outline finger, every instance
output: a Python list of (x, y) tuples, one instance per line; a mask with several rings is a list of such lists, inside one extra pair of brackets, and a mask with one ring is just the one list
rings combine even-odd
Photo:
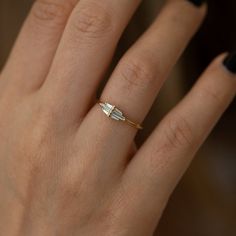
[[(68, 18), (77, 0), (37, 0), (34, 4), (27, 19), (24, 24), (16, 42), (7, 64), (3, 72), (4, 76), (3, 77), (8, 79), (8, 83), (18, 89), (18, 91), (31, 91), (38, 88), (44, 80), (47, 74), (65, 26)], [(11, 82), (11, 77), (14, 81), (14, 83)]]
[[(201, 22), (205, 13), (205, 5), (199, 8), (184, 0), (169, 1), (151, 27), (135, 45), (131, 48), (120, 62), (104, 90), (101, 97), (101, 100), (115, 105), (123, 111), (126, 116), (131, 120), (139, 123), (143, 120), (150, 108), (156, 96), (167, 76), (170, 70), (174, 65), (190, 39), (197, 29)], [(97, 104), (87, 117), (88, 123), (92, 124), (89, 129), (94, 137), (98, 129), (98, 124), (103, 133), (103, 137), (109, 137), (109, 142), (114, 151), (118, 156), (114, 159), (120, 162), (125, 160), (120, 157), (125, 157), (125, 154), (129, 149), (137, 129), (128, 126), (121, 122), (117, 122), (106, 117), (102, 112), (100, 107)], [(113, 158), (113, 164), (117, 165)]]
[(85, 113), (94, 95), (98, 85), (109, 63), (121, 34), (126, 26), (132, 14), (139, 4), (140, 0), (124, 0), (120, 1), (110, 0), (103, 0), (99, 1), (89, 0), (82, 0), (74, 10), (69, 20), (50, 72), (48, 79), (43, 87), (42, 92), (54, 97), (56, 102), (61, 96), (64, 99), (60, 101), (60, 107), (67, 107), (67, 117), (78, 122), (78, 116)]
[[(148, 217), (152, 216), (150, 228), (154, 229), (156, 221), (157, 221), (169, 196), (188, 166), (194, 155), (222, 114), (235, 96), (236, 92), (236, 76), (228, 71), (222, 66), (222, 61), (225, 55), (220, 55), (206, 71), (191, 91), (176, 108), (167, 115), (130, 163), (126, 171), (124, 179), (126, 187), (133, 189), (128, 193), (133, 196), (139, 195), (132, 202), (132, 207), (138, 207), (137, 211), (143, 212)], [(140, 213), (141, 218), (145, 218), (144, 214)], [(234, 56), (234, 70), (236, 67)]]

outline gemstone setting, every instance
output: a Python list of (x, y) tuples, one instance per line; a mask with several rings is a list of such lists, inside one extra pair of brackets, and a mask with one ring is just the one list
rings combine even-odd
[(120, 121), (118, 120), (125, 121), (126, 119), (121, 111), (113, 105), (112, 105), (108, 103), (104, 103), (100, 102), (99, 104), (101, 107), (103, 112), (109, 117), (115, 120)]

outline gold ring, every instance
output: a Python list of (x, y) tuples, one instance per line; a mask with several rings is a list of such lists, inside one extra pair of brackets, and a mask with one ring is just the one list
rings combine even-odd
[(120, 121), (126, 122), (126, 123), (135, 128), (140, 130), (144, 128), (139, 124), (132, 121), (128, 119), (123, 115), (122, 111), (120, 111), (117, 107), (106, 102), (98, 101), (98, 103), (101, 107), (103, 112), (109, 117), (115, 120)]

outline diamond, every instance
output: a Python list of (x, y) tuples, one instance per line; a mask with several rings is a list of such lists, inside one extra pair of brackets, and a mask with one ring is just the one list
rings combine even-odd
[(119, 121), (120, 120), (124, 121), (126, 120), (125, 117), (124, 117), (122, 112), (117, 108), (115, 106), (108, 103), (99, 103), (99, 104), (102, 108), (103, 112), (109, 117), (110, 117), (115, 120)]

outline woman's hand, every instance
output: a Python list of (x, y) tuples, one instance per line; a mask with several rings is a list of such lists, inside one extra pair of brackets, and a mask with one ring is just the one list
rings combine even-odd
[[(53, 0), (37, 0), (34, 5), (28, 18), (25, 23), (7, 63), (1, 74), (0, 87), (0, 234), (6, 236), (19, 236), (86, 235), (145, 236), (152, 234), (172, 191), (198, 149), (216, 122), (234, 97), (236, 90), (236, 76), (232, 73), (235, 68), (235, 57), (228, 58), (223, 66), (224, 55), (219, 56), (204, 73), (192, 90), (163, 120), (142, 147), (138, 150), (134, 150), (133, 143), (137, 130), (123, 122), (115, 121), (105, 116), (100, 107), (95, 101), (96, 90), (108, 66), (120, 36), (138, 5), (140, 0)], [(150, 108), (169, 72), (204, 18), (206, 10), (206, 4), (199, 5), (201, 1), (171, 0), (165, 6), (157, 19), (147, 31), (123, 57), (108, 82), (101, 96), (101, 100), (114, 104), (123, 111), (128, 118), (136, 122), (142, 122)]]

